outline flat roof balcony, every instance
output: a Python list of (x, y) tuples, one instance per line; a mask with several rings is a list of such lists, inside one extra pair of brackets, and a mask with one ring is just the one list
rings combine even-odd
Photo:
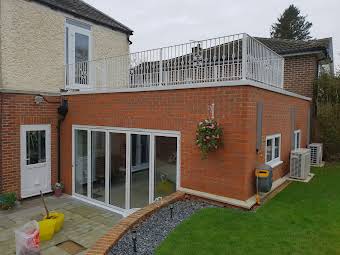
[(215, 84), (249, 80), (261, 83), (271, 87), (283, 88), (284, 58), (254, 38), (245, 33), (198, 41), (139, 52), (121, 56), (71, 64), (65, 66), (65, 90), (91, 91), (144, 88), (168, 88), (185, 87), (186, 85), (207, 86)]

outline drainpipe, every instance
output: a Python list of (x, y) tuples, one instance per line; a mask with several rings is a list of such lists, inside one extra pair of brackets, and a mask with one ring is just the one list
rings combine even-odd
[(57, 178), (57, 182), (60, 183), (61, 169), (61, 155), (60, 157), (61, 151), (61, 124), (63, 120), (59, 117), (58, 119), (57, 130), (57, 138), (58, 142), (57, 140), (58, 146), (58, 156), (57, 163), (58, 161)]
[(60, 182), (61, 178), (61, 125), (65, 118), (68, 112), (68, 102), (67, 100), (62, 98), (61, 103), (61, 104), (58, 109), (58, 113), (59, 115), (57, 128), (58, 144), (58, 166), (57, 177), (57, 181)]
[(39, 94), (38, 96), (42, 97), (46, 103), (53, 103), (60, 104), (60, 106), (58, 108), (58, 114), (57, 133), (57, 137), (58, 143), (57, 148), (58, 152), (57, 165), (58, 163), (57, 174), (57, 182), (60, 182), (61, 178), (61, 125), (66, 116), (66, 115), (68, 111), (68, 101), (62, 97), (60, 102), (50, 101), (43, 95)]
[(0, 92), (0, 158), (1, 156), (0, 161), (0, 193), (2, 193), (2, 180), (3, 176), (2, 171), (2, 127), (3, 105), (3, 95), (1, 91)]

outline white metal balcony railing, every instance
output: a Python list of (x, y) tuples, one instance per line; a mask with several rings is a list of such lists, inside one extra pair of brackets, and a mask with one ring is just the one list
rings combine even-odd
[(231, 81), (245, 79), (256, 81), (272, 86), (282, 88), (283, 86), (283, 73), (284, 59), (269, 48), (260, 42), (246, 34), (238, 34), (234, 35), (205, 40), (134, 53), (127, 55), (85, 62), (81, 62), (65, 66), (65, 89), (78, 89), (82, 90), (91, 89), (131, 88), (193, 84), (199, 84), (211, 82)]

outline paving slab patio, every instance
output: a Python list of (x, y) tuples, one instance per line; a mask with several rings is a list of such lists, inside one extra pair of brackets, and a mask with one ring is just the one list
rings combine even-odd
[[(41, 243), (41, 253), (44, 255), (70, 255), (56, 245), (67, 240), (71, 240), (83, 246), (87, 249), (91, 247), (94, 243), (120, 220), (122, 216), (113, 212), (85, 203), (67, 195), (58, 198), (51, 196), (44, 197), (49, 211), (56, 211), (64, 213), (65, 217), (65, 221), (63, 229), (55, 235), (53, 239), (49, 241), (45, 241)], [(11, 255), (15, 254), (15, 241), (14, 230), (31, 220), (41, 220), (45, 211), (40, 198), (35, 198), (22, 201), (16, 208), (6, 211), (0, 211), (0, 250), (2, 255)], [(82, 252), (78, 254), (83, 254), (86, 252)]]

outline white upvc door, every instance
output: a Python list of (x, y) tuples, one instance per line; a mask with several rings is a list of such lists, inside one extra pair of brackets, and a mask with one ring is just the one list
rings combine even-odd
[(25, 198), (37, 195), (41, 192), (46, 193), (51, 192), (51, 129), (50, 125), (22, 125), (20, 134), (21, 146), (21, 197)]
[[(175, 131), (143, 130), (123, 128), (74, 125), (72, 129), (73, 138), (72, 152), (72, 194), (80, 199), (124, 214), (128, 214), (152, 202), (157, 198), (161, 197), (166, 193), (173, 192), (180, 187), (180, 133)], [(160, 147), (157, 154), (157, 140)], [(102, 134), (101, 139), (97, 139), (98, 134)]]
[(92, 56), (91, 47), (91, 31), (71, 24), (66, 24), (66, 41), (67, 39), (66, 48), (67, 53), (66, 56), (66, 64), (68, 64), (68, 78), (69, 84), (74, 88), (90, 88), (90, 61)]

